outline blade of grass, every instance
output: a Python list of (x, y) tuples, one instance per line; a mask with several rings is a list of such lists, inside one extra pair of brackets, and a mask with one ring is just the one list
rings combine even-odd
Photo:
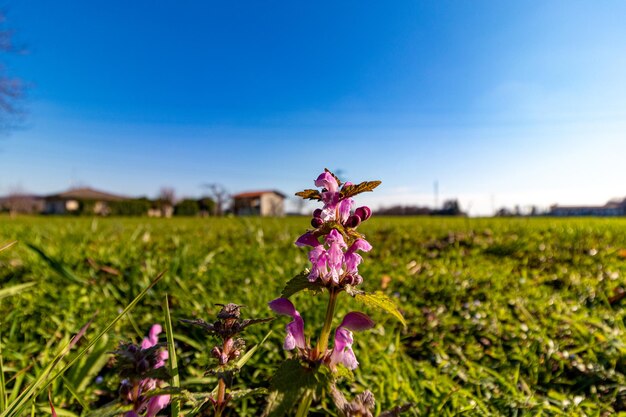
[(9, 287), (0, 289), (0, 300), (7, 297), (15, 295), (35, 285), (37, 283), (33, 282), (26, 282), (28, 283), (19, 284)]
[(9, 248), (15, 244), (17, 243), (17, 241), (13, 241), (8, 243), (1, 246), (0, 247), (0, 252)]
[(76, 399), (83, 409), (84, 412), (89, 412), (90, 408), (88, 404), (81, 398), (73, 385), (63, 376), (61, 376), (61, 379), (64, 385), (68, 390), (72, 396)]
[(133, 308), (158, 281), (163, 277), (165, 272), (161, 272), (156, 278), (127, 305), (125, 309), (102, 330), (99, 334), (89, 341), (89, 343), (58, 372), (51, 378), (46, 380), (47, 376), (66, 353), (66, 349), (72, 345), (73, 340), (66, 346), (61, 351), (50, 364), (46, 366), (40, 376), (23, 392), (18, 397), (15, 402), (11, 403), (5, 411), (0, 416), (1, 417), (17, 416), (21, 415), (28, 406), (29, 401), (32, 401), (41, 391), (46, 389), (48, 385), (54, 381), (62, 375), (82, 357), (129, 311)]
[(63, 277), (78, 284), (87, 285), (88, 283), (87, 281), (75, 275), (73, 272), (60, 262), (50, 257), (40, 248), (30, 243), (26, 243), (27, 247), (34, 251), (36, 253), (58, 274)]
[[(176, 353), (170, 313), (168, 296), (166, 295), (163, 308), (165, 313), (165, 322), (167, 341), (169, 356), (168, 360), (170, 373), (172, 376), (170, 384), (173, 388), (180, 388), (180, 379)], [(171, 417), (178, 417), (180, 413), (180, 398), (175, 397), (171, 405)]]

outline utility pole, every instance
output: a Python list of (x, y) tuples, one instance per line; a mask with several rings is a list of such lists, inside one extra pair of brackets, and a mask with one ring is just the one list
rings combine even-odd
[(439, 208), (439, 187), (438, 180), (435, 180), (433, 189), (434, 193), (434, 208), (437, 209)]

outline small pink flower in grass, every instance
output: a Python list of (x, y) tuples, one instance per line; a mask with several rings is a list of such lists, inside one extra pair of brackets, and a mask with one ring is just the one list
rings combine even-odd
[(296, 347), (304, 350), (306, 346), (304, 331), (304, 322), (298, 311), (295, 308), (292, 302), (285, 298), (277, 298), (269, 303), (269, 306), (275, 313), (292, 317), (294, 320), (286, 325), (286, 329), (287, 333), (284, 344), (284, 349), (288, 350), (292, 350)]
[(335, 332), (334, 346), (330, 358), (330, 367), (335, 368), (337, 364), (342, 364), (348, 369), (353, 370), (358, 366), (358, 362), (352, 349), (353, 339), (353, 331), (361, 331), (374, 327), (374, 322), (366, 315), (359, 312), (349, 312), (344, 318), (342, 322)]
[[(158, 324), (154, 324), (151, 328), (149, 332), (148, 337), (144, 338), (141, 345), (141, 349), (146, 349), (150, 348), (154, 346), (158, 343), (158, 336), (162, 331), (162, 326)], [(164, 366), (165, 362), (169, 356), (167, 349), (162, 349), (158, 355), (158, 360), (154, 366), (155, 369)]]

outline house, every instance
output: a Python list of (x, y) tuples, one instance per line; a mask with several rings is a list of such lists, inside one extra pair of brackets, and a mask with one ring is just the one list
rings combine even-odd
[(555, 216), (600, 216), (604, 217), (609, 216), (622, 216), (626, 215), (626, 199), (621, 200), (617, 199), (618, 200), (611, 200), (602, 206), (563, 206), (555, 205), (551, 206), (548, 215)]
[(255, 191), (240, 193), (232, 196), (233, 200), (233, 210), (234, 214), (243, 216), (247, 215), (266, 216), (284, 216), (284, 201), (286, 197), (284, 194), (274, 190), (265, 190), (263, 191)]
[(91, 213), (99, 215), (106, 215), (110, 214), (109, 203), (128, 200), (127, 197), (116, 195), (86, 187), (74, 188), (67, 191), (47, 196), (44, 198), (45, 202), (43, 214), (72, 214)]

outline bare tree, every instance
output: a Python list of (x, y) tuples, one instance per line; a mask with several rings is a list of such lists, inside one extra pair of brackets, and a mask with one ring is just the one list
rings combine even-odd
[(162, 217), (171, 217), (173, 213), (174, 207), (176, 201), (175, 194), (175, 190), (170, 187), (162, 187), (159, 192), (158, 202), (159, 208), (161, 212)]
[(226, 203), (229, 201), (230, 195), (224, 186), (218, 183), (208, 183), (203, 185), (203, 188), (207, 189), (211, 198), (215, 201), (214, 210), (214, 215), (219, 216), (223, 215)]
[(0, 208), (9, 211), (11, 217), (15, 217), (18, 214), (33, 214), (41, 212), (43, 209), (43, 199), (37, 197), (31, 194), (26, 193), (20, 186), (12, 188), (9, 193), (0, 203)]

